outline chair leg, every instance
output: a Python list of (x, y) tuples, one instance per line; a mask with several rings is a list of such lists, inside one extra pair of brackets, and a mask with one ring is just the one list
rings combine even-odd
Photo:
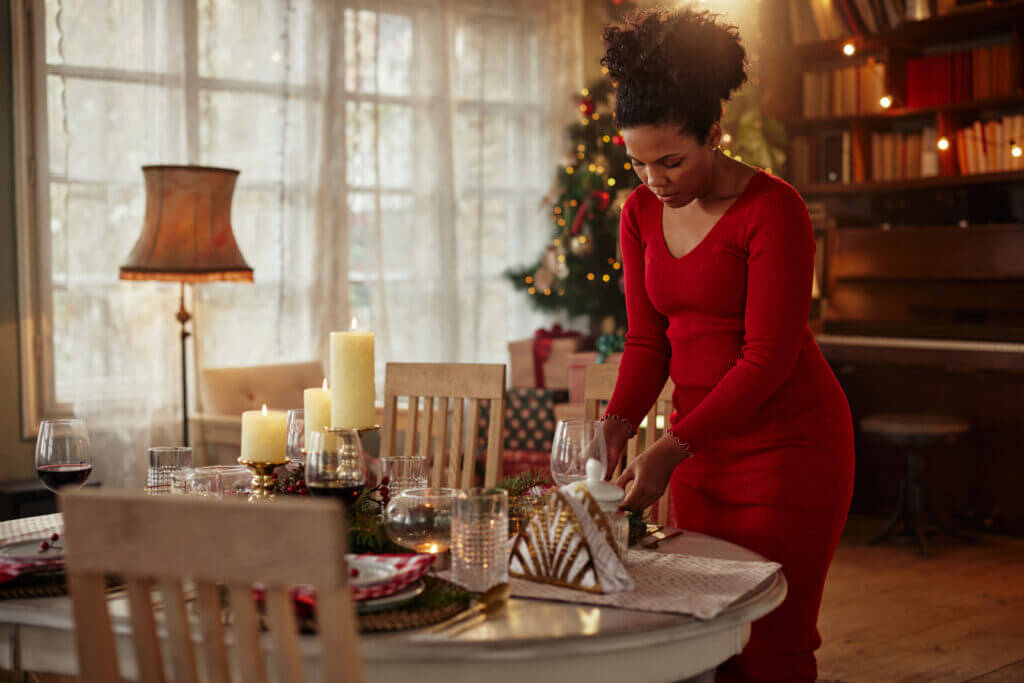
[(906, 522), (904, 514), (904, 510), (906, 494), (906, 481), (904, 478), (900, 483), (897, 503), (895, 512), (883, 531), (867, 542), (870, 544), (876, 544), (886, 539), (894, 533), (901, 521)]
[(907, 480), (911, 531), (920, 546), (920, 552), (923, 557), (929, 557), (927, 542), (925, 532), (927, 525), (924, 479), (924, 461), (918, 453), (909, 453), (907, 457)]

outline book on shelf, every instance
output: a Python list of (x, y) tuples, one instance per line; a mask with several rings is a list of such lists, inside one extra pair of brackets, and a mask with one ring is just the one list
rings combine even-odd
[(1008, 44), (994, 46), (908, 59), (906, 66), (906, 106), (910, 108), (921, 108), (968, 101), (975, 99), (981, 100), (1013, 94), (1013, 47)]
[(825, 71), (811, 71), (803, 73), (803, 116), (808, 119), (849, 116), (882, 112), (880, 100), (885, 93), (885, 63), (871, 60), (865, 64), (851, 66)]
[(1001, 118), (983, 122), (979, 120), (956, 131), (956, 161), (962, 175), (969, 175), (1024, 170), (1024, 156), (1013, 156), (1014, 146), (1021, 144), (1021, 137), (1024, 132), (1024, 115), (1008, 115)]
[(962, 6), (973, 3), (965, 0), (789, 0), (787, 5), (792, 39), (795, 44), (800, 44), (836, 40), (854, 35), (875, 34), (894, 29), (908, 21), (922, 21), (947, 14)]

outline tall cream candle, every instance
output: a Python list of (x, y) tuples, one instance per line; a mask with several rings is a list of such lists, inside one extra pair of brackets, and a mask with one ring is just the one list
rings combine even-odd
[(325, 427), (331, 427), (331, 400), (330, 393), (327, 387), (327, 380), (325, 379), (322, 387), (305, 389), (303, 394), (304, 406), (305, 450), (310, 451), (310, 438), (313, 433), (320, 431)]
[(369, 332), (331, 332), (330, 337), (330, 378), (331, 424), (333, 428), (355, 429), (373, 426), (376, 422), (375, 397), (374, 334)]
[(241, 452), (240, 460), (256, 462), (284, 462), (287, 458), (286, 435), (286, 412), (273, 410), (268, 411), (265, 404), (261, 410), (244, 411), (242, 415)]

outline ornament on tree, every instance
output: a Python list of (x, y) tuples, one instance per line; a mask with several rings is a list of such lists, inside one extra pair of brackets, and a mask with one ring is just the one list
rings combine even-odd
[(621, 135), (615, 134), (611, 139), (613, 143), (618, 146), (624, 146), (624, 140)]
[(570, 243), (570, 250), (572, 254), (578, 258), (582, 258), (593, 252), (594, 248), (593, 240), (585, 234), (580, 234), (571, 238)]
[(555, 273), (542, 266), (533, 274), (533, 283), (536, 289), (542, 292), (551, 288), (554, 283), (555, 277)]
[(579, 109), (584, 116), (589, 117), (594, 113), (595, 109), (595, 101), (591, 98), (585, 98), (580, 101)]

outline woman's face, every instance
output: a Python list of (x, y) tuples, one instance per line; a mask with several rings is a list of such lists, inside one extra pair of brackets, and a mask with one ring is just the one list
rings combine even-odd
[(696, 138), (681, 131), (678, 125), (640, 126), (622, 129), (621, 134), (632, 165), (640, 180), (668, 206), (674, 208), (685, 206), (694, 199), (707, 193), (710, 185), (714, 146), (717, 142), (719, 126), (715, 123), (708, 137), (708, 142), (703, 145), (699, 144)]

